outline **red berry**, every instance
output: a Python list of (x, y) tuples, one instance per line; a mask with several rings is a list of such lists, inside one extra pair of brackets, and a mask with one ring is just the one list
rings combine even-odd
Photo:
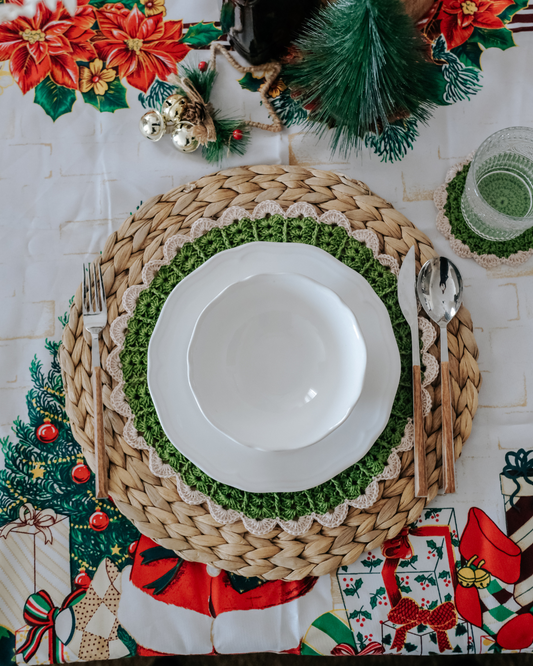
[(203, 61), (202, 61), (198, 63), (198, 68), (201, 72), (205, 72), (207, 70), (208, 66), (207, 62)]
[(343, 578), (343, 581), (346, 581), (346, 578)]
[(353, 581), (353, 578), (350, 578), (350, 581)]
[(237, 140), (237, 141), (242, 139), (243, 137), (243, 132), (239, 129), (235, 129), (232, 134), (233, 138), (233, 139)]
[(379, 603), (380, 606), (382, 603), (382, 601), (377, 602)]

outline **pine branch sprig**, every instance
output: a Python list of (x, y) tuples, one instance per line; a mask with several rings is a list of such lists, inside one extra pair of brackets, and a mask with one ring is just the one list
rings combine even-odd
[(439, 97), (434, 83), (439, 67), (430, 60), (427, 46), (412, 21), (405, 12), (401, 0), (338, 0), (327, 5), (308, 21), (295, 45), (300, 57), (284, 70), (285, 79), (303, 106), (311, 108), (307, 126), (321, 136), (332, 127), (331, 148), (345, 156), (361, 147), (363, 138), (368, 132), (379, 133), (395, 120), (411, 116), (421, 122), (426, 122)]

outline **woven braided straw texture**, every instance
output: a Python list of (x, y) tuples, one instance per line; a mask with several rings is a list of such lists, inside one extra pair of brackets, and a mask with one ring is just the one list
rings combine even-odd
[[(297, 580), (309, 575), (324, 575), (355, 561), (361, 554), (396, 536), (406, 524), (416, 521), (426, 504), (436, 496), (442, 478), (441, 457), (441, 404), (439, 379), (427, 387), (433, 406), (425, 421), (429, 493), (428, 499), (414, 498), (413, 450), (401, 453), (401, 472), (397, 478), (380, 482), (378, 500), (367, 510), (350, 507), (342, 525), (332, 528), (316, 523), (302, 536), (291, 535), (280, 527), (260, 536), (252, 535), (240, 520), (226, 526), (216, 522), (205, 505), (189, 505), (181, 499), (173, 479), (156, 477), (150, 470), (149, 452), (129, 447), (123, 436), (125, 420), (111, 406), (112, 378), (102, 370), (105, 436), (110, 472), (110, 493), (118, 509), (144, 534), (189, 561), (197, 561), (244, 576), (258, 576), (268, 580)], [(219, 218), (227, 207), (239, 206), (251, 212), (262, 201), (276, 200), (284, 209), (299, 201), (313, 204), (321, 214), (335, 209), (345, 214), (354, 230), (370, 229), (379, 237), (380, 251), (401, 262), (412, 245), (416, 247), (417, 269), (435, 253), (429, 239), (386, 201), (371, 193), (363, 183), (329, 171), (289, 166), (265, 165), (227, 169), (181, 186), (145, 202), (107, 241), (100, 260), (108, 302), (108, 323), (124, 313), (122, 298), (127, 288), (142, 283), (142, 268), (150, 261), (162, 259), (164, 243), (176, 233), (185, 234), (198, 218)], [(83, 330), (81, 287), (76, 292), (62, 340), (60, 357), (66, 390), (66, 406), (74, 436), (82, 447), (89, 465), (94, 469), (94, 445), (90, 339)], [(456, 458), (471, 433), (481, 379), (477, 362), (478, 352), (469, 311), (463, 306), (448, 328)], [(103, 331), (100, 344), (103, 369), (114, 346), (108, 325)], [(427, 351), (439, 359), (438, 340)]]

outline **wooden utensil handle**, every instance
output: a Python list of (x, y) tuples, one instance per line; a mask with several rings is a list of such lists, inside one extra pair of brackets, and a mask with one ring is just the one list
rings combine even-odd
[(451, 386), (448, 360), (441, 363), (441, 402), (442, 424), (442, 447), (443, 467), (444, 489), (445, 493), (455, 493), (455, 460), (452, 418), (451, 401)]
[(95, 490), (96, 498), (108, 498), (107, 467), (103, 418), (101, 367), (94, 367), (92, 375), (93, 402), (94, 420), (95, 448), (95, 459), (96, 463), (95, 482)]
[(414, 470), (415, 492), (415, 497), (427, 497), (428, 493), (426, 459), (425, 435), (424, 428), (424, 420), (422, 406), (421, 365), (413, 365), (413, 391), (414, 413), (414, 428), (415, 432), (414, 453)]

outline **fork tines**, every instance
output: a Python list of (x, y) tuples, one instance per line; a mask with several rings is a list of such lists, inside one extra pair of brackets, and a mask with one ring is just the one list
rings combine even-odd
[(83, 264), (82, 268), (83, 272), (82, 289), (82, 301), (84, 314), (98, 313), (106, 308), (106, 300), (102, 274), (101, 265), (87, 264)]

